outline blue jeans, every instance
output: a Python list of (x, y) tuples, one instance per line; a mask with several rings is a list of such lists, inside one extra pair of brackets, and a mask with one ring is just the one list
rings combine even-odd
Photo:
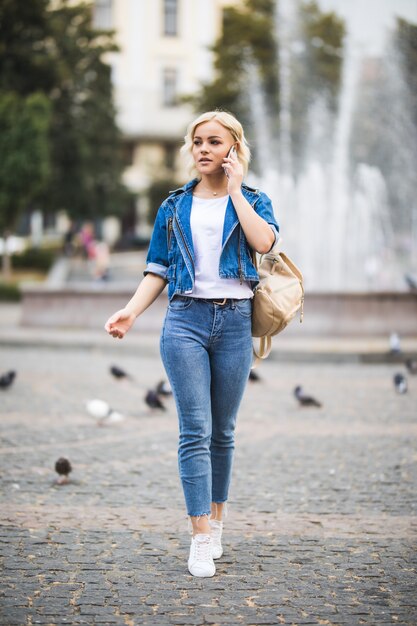
[(161, 336), (161, 356), (174, 394), (179, 420), (179, 439), (178, 462), (188, 515), (193, 516), (209, 515), (211, 511), (211, 502), (222, 503), (227, 500), (231, 476), (234, 448), (234, 433), (237, 413), (249, 375), (252, 359), (251, 316), (252, 299), (230, 300), (224, 306), (205, 300), (175, 295), (169, 304)]

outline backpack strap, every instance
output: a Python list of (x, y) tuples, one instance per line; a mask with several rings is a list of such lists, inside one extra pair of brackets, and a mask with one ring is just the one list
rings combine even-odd
[(272, 344), (272, 340), (270, 336), (265, 337), (261, 337), (258, 352), (253, 346), (254, 362), (251, 369), (254, 369), (259, 364), (260, 360), (266, 359), (269, 355), (271, 350)]
[[(259, 364), (261, 360), (266, 359), (269, 355), (271, 350), (272, 344), (271, 337), (260, 337), (259, 350), (257, 351), (253, 345), (253, 350), (254, 360), (251, 369), (255, 369)], [(252, 258), (253, 264), (257, 272), (259, 266), (256, 250), (252, 249)]]

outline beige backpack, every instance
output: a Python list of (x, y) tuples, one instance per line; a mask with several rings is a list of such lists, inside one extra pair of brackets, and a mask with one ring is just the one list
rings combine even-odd
[(303, 321), (304, 287), (302, 274), (292, 261), (283, 253), (274, 249), (262, 256), (259, 266), (254, 253), (254, 263), (259, 275), (260, 282), (255, 291), (253, 299), (252, 320), (252, 336), (260, 339), (259, 352), (254, 349), (255, 361), (255, 367), (260, 359), (265, 359), (271, 351), (272, 337), (282, 331), (294, 317), (300, 308), (300, 322)]

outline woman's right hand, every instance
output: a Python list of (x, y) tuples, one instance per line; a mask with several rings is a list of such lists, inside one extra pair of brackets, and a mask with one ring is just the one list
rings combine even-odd
[(136, 314), (125, 308), (118, 311), (111, 316), (107, 321), (104, 327), (107, 332), (112, 336), (116, 338), (122, 339), (126, 333), (133, 325), (136, 319)]

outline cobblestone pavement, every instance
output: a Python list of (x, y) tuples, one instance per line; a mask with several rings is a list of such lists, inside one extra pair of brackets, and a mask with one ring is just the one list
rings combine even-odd
[[(19, 372), (13, 388), (0, 392), (2, 500), (0, 536), (2, 575), (0, 624), (7, 626), (41, 624), (70, 624), (144, 626), (188, 625), (363, 624), (417, 624), (415, 575), (416, 495), (417, 376), (409, 378), (409, 393), (399, 397), (394, 391), (392, 377), (399, 365), (379, 365), (267, 362), (258, 369), (263, 381), (249, 384), (239, 418), (234, 473), (225, 532), (225, 551), (213, 579), (192, 579), (186, 568), (189, 540), (176, 459), (177, 423), (172, 398), (165, 413), (151, 414), (142, 400), (146, 389), (165, 376), (158, 355), (134, 355), (119, 343), (117, 349), (9, 348), (0, 352), (0, 370), (14, 368)], [(127, 416), (124, 421), (99, 427), (83, 408), (86, 400), (100, 397)], [(323, 402), (323, 409), (300, 409), (291, 394), (298, 382)], [(63, 454), (74, 465), (69, 485), (55, 485), (54, 462)], [(134, 376), (134, 381), (118, 382), (108, 374), (111, 363), (123, 367)]]

